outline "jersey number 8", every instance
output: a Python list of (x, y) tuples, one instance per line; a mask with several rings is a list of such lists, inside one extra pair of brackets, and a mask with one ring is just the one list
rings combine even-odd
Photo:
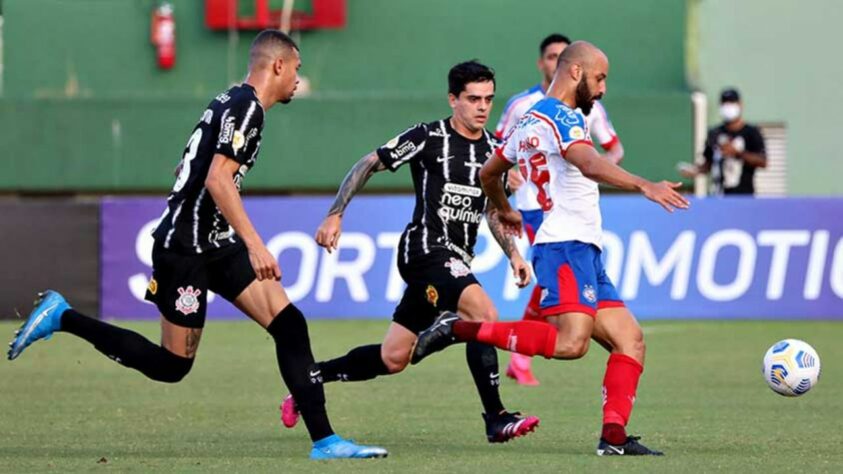
[(199, 145), (203, 134), (201, 128), (197, 128), (191, 136), (187, 144), (185, 153), (182, 159), (181, 168), (174, 186), (173, 188), (173, 192), (179, 192), (186, 184), (189, 178), (191, 170), (191, 162), (196, 156)]

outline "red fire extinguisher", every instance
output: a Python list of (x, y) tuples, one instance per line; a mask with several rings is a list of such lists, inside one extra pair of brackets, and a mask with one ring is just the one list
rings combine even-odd
[(164, 2), (153, 11), (151, 25), (151, 42), (156, 48), (156, 55), (158, 67), (165, 70), (171, 69), (175, 64), (176, 55), (175, 34), (175, 21), (173, 11), (173, 7), (170, 3)]

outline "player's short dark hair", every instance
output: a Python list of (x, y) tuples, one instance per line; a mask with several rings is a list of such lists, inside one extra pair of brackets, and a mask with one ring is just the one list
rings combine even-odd
[(250, 63), (254, 62), (269, 51), (273, 47), (292, 50), (292, 49), (299, 50), (298, 45), (290, 36), (279, 30), (273, 29), (267, 29), (262, 31), (256, 36), (251, 45), (249, 53), (250, 55)]
[(571, 40), (565, 35), (558, 33), (553, 33), (544, 38), (540, 44), (539, 50), (541, 55), (543, 55), (547, 47), (552, 44), (559, 43), (564, 43), (567, 45), (571, 45)]
[(466, 84), (474, 82), (484, 82), (491, 81), (496, 86), (494, 69), (480, 63), (476, 60), (472, 60), (457, 64), (450, 69), (448, 76), (449, 93), (458, 96), (465, 88)]

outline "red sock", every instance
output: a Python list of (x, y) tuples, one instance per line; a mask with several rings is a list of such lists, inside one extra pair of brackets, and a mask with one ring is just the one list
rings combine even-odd
[(481, 323), (462, 320), (454, 322), (453, 329), (454, 337), (459, 341), (466, 342), (477, 341), (477, 334), (481, 327)]
[(486, 322), (482, 323), (459, 321), (454, 324), (454, 336), (461, 341), (476, 341), (492, 345), (501, 349), (529, 356), (540, 355), (549, 358), (554, 355), (557, 335), (557, 330), (553, 325), (543, 322), (529, 321), (507, 322)]
[(533, 289), (528, 303), (523, 314), (522, 320), (527, 321), (535, 321), (546, 322), (545, 318), (541, 316), (541, 311), (540, 304), (542, 289), (537, 284)]
[(629, 356), (612, 353), (609, 358), (603, 384), (603, 438), (611, 444), (623, 444), (626, 440), (626, 433), (624, 428), (627, 424), (634, 404), (638, 382), (643, 369), (642, 365), (637, 361)]

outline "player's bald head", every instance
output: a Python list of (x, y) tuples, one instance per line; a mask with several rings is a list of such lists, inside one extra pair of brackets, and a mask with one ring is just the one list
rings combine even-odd
[(279, 56), (285, 59), (289, 59), (299, 49), (295, 41), (286, 34), (278, 30), (268, 29), (259, 33), (252, 43), (249, 52), (249, 68), (260, 67), (274, 62)]
[(608, 66), (608, 59), (604, 52), (591, 43), (584, 41), (575, 41), (566, 48), (558, 58), (558, 69), (562, 69), (573, 64), (579, 65), (588, 70), (602, 66)]
[(560, 54), (554, 79), (548, 92), (561, 95), (556, 98), (567, 97), (569, 104), (580, 108), (585, 115), (589, 114), (595, 101), (601, 99), (606, 90), (606, 80), (608, 76), (608, 60), (605, 54), (598, 48), (592, 44), (584, 41), (576, 41), (570, 45)]

